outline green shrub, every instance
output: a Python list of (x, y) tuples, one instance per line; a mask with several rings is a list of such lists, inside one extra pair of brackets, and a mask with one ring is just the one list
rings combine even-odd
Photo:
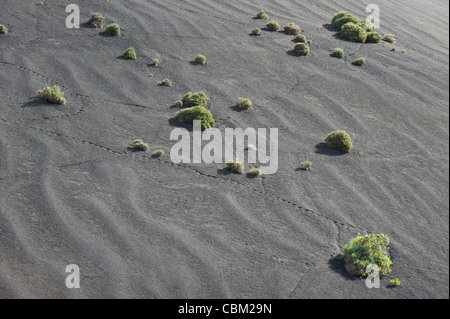
[(384, 36), (383, 40), (389, 43), (395, 43), (395, 36), (392, 34), (388, 34)]
[(105, 32), (110, 35), (115, 36), (120, 36), (121, 32), (120, 27), (118, 24), (114, 23), (107, 26)]
[(336, 48), (332, 51), (331, 55), (332, 57), (341, 58), (341, 59), (344, 58), (345, 54), (344, 55), (344, 50), (340, 48)]
[(267, 29), (271, 31), (278, 31), (280, 27), (278, 23), (279, 22), (273, 21), (271, 21), (266, 24)]
[(253, 177), (257, 178), (261, 176), (261, 169), (257, 168), (253, 168), (249, 170), (249, 175), (251, 175)]
[(206, 57), (203, 55), (197, 55), (194, 57), (194, 61), (199, 64), (205, 64), (206, 62)]
[(153, 155), (156, 157), (161, 157), (165, 155), (165, 152), (163, 150), (160, 150), (156, 151)]
[(260, 36), (262, 34), (261, 29), (257, 28), (253, 30), (252, 33), (252, 34), (256, 36)]
[(4, 25), (0, 24), (0, 34), (8, 34), (8, 30)]
[(392, 287), (399, 287), (401, 284), (401, 280), (399, 278), (395, 278), (390, 281)]
[(297, 41), (295, 42), (303, 43), (307, 43), (307, 39), (305, 35), (301, 34), (297, 35), (295, 39)]
[(47, 87), (42, 90), (38, 91), (37, 96), (38, 97), (42, 99), (51, 103), (56, 104), (66, 105), (67, 101), (64, 97), (64, 93), (61, 91), (60, 87), (55, 85), (56, 86), (51, 87)]
[(98, 13), (91, 13), (91, 17), (89, 21), (87, 22), (93, 27), (98, 28), (102, 28), (105, 24), (106, 20), (105, 17), (103, 17), (102, 13)]
[(382, 38), (380, 34), (378, 32), (374, 31), (367, 33), (367, 41), (365, 42), (372, 43), (378, 43), (380, 42)]
[(341, 28), (341, 36), (345, 39), (350, 41), (355, 42), (365, 43), (367, 39), (367, 31), (356, 24), (351, 22), (346, 24)]
[(360, 24), (360, 20), (352, 15), (351, 14), (347, 14), (335, 20), (332, 24), (333, 28), (338, 31), (340, 31), (345, 24), (349, 23), (353, 23), (358, 25)]
[(292, 49), (292, 51), (293, 51), (298, 54), (305, 56), (309, 54), (310, 52), (310, 50), (308, 44), (304, 43), (296, 43)]
[(161, 84), (164, 86), (168, 87), (172, 87), (173, 85), (172, 81), (166, 78), (167, 79), (162, 80)]
[(252, 109), (252, 102), (248, 99), (238, 98), (238, 101), (234, 104), (235, 106), (236, 107), (247, 110)]
[(356, 276), (365, 277), (369, 275), (366, 271), (367, 266), (371, 264), (376, 264), (379, 268), (381, 273), (385, 275), (390, 273), (392, 262), (388, 254), (390, 239), (384, 234), (372, 234), (364, 236), (359, 235), (351, 240), (344, 248), (344, 259), (346, 263), (346, 268), (349, 273)]
[(266, 11), (261, 10), (261, 11), (257, 13), (256, 17), (259, 19), (267, 20), (268, 19), (268, 15), (264, 12)]
[(153, 59), (152, 64), (155, 66), (159, 66), (160, 62), (158, 59)]
[(232, 172), (235, 173), (239, 174), (243, 174), (244, 172), (244, 164), (242, 163), (237, 162), (237, 159), (233, 159), (232, 161), (226, 163), (226, 169), (227, 169)]
[(149, 148), (148, 144), (145, 143), (141, 140), (135, 140), (131, 146), (132, 148), (144, 151), (147, 151)]
[(348, 15), (349, 15), (351, 14), (347, 11), (343, 11), (336, 13), (333, 17), (331, 21), (331, 25), (332, 23), (333, 25), (336, 20)]
[(301, 31), (300, 27), (293, 23), (289, 23), (284, 26), (284, 30), (287, 34), (296, 35), (300, 34), (301, 32)]
[(183, 107), (183, 101), (179, 100), (178, 99), (175, 103), (175, 107), (176, 106), (180, 108)]
[(201, 91), (194, 93), (190, 92), (185, 95), (182, 100), (183, 104), (187, 107), (200, 106), (205, 107), (207, 106), (208, 98), (206, 94), (202, 91)]
[(176, 113), (174, 119), (177, 121), (192, 124), (194, 120), (201, 120), (201, 126), (202, 130), (206, 130), (214, 126), (215, 122), (212, 116), (211, 112), (202, 106), (193, 106), (195, 107), (186, 108), (181, 110)]
[(300, 164), (300, 168), (303, 170), (311, 170), (312, 168), (312, 162), (308, 161), (305, 161)]
[(132, 47), (128, 48), (123, 54), (123, 56), (127, 59), (129, 59), (136, 60), (137, 58), (136, 52), (134, 48)]
[(358, 66), (362, 66), (366, 64), (366, 59), (364, 58), (359, 58), (355, 59), (352, 63), (354, 65)]
[(344, 131), (335, 131), (330, 133), (329, 133), (325, 139), (325, 142), (327, 146), (333, 149), (336, 149), (345, 152), (351, 152), (353, 148), (352, 142), (350, 136)]

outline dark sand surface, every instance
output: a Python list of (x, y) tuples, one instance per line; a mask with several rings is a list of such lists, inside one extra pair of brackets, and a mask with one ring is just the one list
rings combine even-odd
[[(143, 0), (77, 1), (84, 22), (91, 12), (102, 11), (108, 23), (119, 22), (124, 33), (119, 38), (104, 36), (101, 30), (84, 27), (72, 30), (65, 28), (67, 1), (49, 0), (42, 7), (30, 1), (0, 0), (0, 23), (8, 26), (9, 35), (0, 35), (0, 298), (449, 298), (449, 4), (447, 0), (378, 0), (382, 15), (380, 32), (397, 34), (397, 44), (362, 45), (343, 41), (326, 26), (335, 12), (347, 9), (362, 18), (370, 1), (341, 1)], [(174, 102), (188, 91), (204, 90), (210, 98), (209, 106), (220, 130), (230, 127), (279, 127), (279, 171), (259, 179), (222, 173), (223, 165), (173, 165), (168, 155), (160, 159), (151, 158), (152, 151), (163, 149), (168, 154), (173, 143), (169, 138), (173, 128)], [(391, 276), (382, 278), (380, 289), (367, 289), (364, 280), (349, 276), (337, 256), (352, 236), (375, 232), (389, 235), (394, 266)], [(282, 25), (295, 21), (313, 42), (309, 57), (290, 56), (293, 36), (263, 31), (262, 37), (249, 36), (251, 30), (266, 23), (252, 18), (261, 8)], [(353, 138), (354, 152), (344, 155), (319, 145), (328, 132), (345, 129)], [(50, 105), (34, 98), (38, 90), (55, 83), (61, 86), (68, 100), (67, 106)], [(81, 289), (66, 289), (66, 266), (73, 263), (81, 267)], [(250, 98), (255, 104), (254, 111), (238, 112), (231, 107), (238, 97)], [(150, 144), (150, 153), (131, 152), (126, 147), (138, 137)], [(135, 46), (139, 59), (131, 62), (118, 58), (126, 48)], [(188, 62), (197, 54), (205, 54), (209, 63), (202, 67)], [(328, 56), (336, 46), (346, 51), (345, 61)], [(303, 160), (313, 161), (314, 171), (306, 172), (297, 170)], [(388, 289), (390, 279), (398, 276), (403, 282), (399, 289)], [(361, 68), (350, 64), (357, 57), (367, 57), (368, 64)], [(158, 85), (164, 77), (173, 80), (173, 89)], [(155, 57), (162, 61), (159, 67), (149, 66)]]

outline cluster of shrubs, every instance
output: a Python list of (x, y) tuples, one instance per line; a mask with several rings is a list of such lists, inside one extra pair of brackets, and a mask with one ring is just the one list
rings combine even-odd
[(332, 27), (341, 34), (342, 38), (352, 42), (367, 43), (379, 43), (382, 39), (381, 35), (377, 32), (373, 26), (370, 26), (367, 20), (360, 20), (356, 17), (346, 11), (342, 11), (335, 14), (332, 19), (331, 22)]
[(207, 106), (208, 98), (206, 94), (202, 91), (194, 93), (190, 92), (185, 95), (182, 100), (178, 100), (175, 104), (179, 107), (186, 107), (175, 113), (174, 120), (185, 123), (192, 124), (194, 120), (201, 120), (201, 129), (206, 130), (214, 126), (215, 122), (211, 113), (206, 107)]
[[(234, 159), (226, 163), (226, 167), (225, 168), (231, 172), (237, 174), (244, 174), (245, 170), (244, 164), (240, 162), (239, 163), (237, 159)], [(261, 169), (259, 168), (253, 168), (249, 170), (248, 174), (251, 176), (256, 178), (261, 176)]]

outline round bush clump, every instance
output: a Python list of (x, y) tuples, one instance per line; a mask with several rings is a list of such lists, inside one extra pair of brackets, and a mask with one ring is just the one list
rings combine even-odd
[(127, 59), (129, 59), (136, 60), (137, 58), (136, 52), (134, 48), (132, 47), (128, 48), (123, 54), (123, 56)]
[(401, 286), (401, 280), (399, 278), (395, 278), (390, 281), (392, 287), (397, 287)]
[(256, 36), (260, 36), (262, 34), (261, 29), (257, 28), (253, 30), (252, 33), (252, 34)]
[(206, 62), (206, 57), (203, 55), (196, 55), (194, 59), (195, 62), (199, 64), (205, 64)]
[(102, 13), (98, 13), (91, 13), (91, 17), (89, 21), (88, 22), (92, 27), (97, 28), (102, 28), (105, 24), (106, 20), (105, 17), (103, 17)]
[(290, 23), (284, 26), (284, 30), (287, 34), (296, 35), (300, 34), (301, 32), (301, 31), (300, 27), (294, 24), (294, 23)]
[(268, 22), (266, 26), (268, 30), (273, 31), (278, 31), (280, 27), (281, 26), (277, 23), (279, 22), (273, 21), (269, 21), (271, 22)]
[(238, 108), (247, 110), (252, 109), (252, 102), (248, 99), (239, 98), (237, 102), (235, 103), (235, 107), (239, 107)]
[(345, 267), (349, 273), (355, 276), (365, 277), (369, 275), (366, 271), (367, 265), (376, 264), (379, 268), (381, 273), (385, 275), (390, 274), (392, 262), (388, 253), (390, 241), (388, 237), (384, 234), (372, 234), (364, 236), (359, 235), (351, 240), (343, 249), (344, 253)]
[(184, 96), (182, 100), (183, 104), (187, 107), (200, 106), (205, 107), (207, 106), (208, 98), (206, 94), (202, 91), (200, 91), (195, 93), (189, 92)]
[(261, 169), (257, 168), (253, 168), (249, 170), (249, 175), (253, 177), (257, 178), (261, 176)]
[(60, 87), (55, 85), (56, 86), (51, 87), (47, 87), (42, 90), (38, 91), (37, 96), (37, 97), (42, 99), (53, 104), (57, 104), (66, 105), (67, 101), (64, 97), (64, 92), (62, 92)]
[(381, 42), (382, 37), (381, 36), (378, 32), (374, 31), (367, 33), (367, 38), (366, 42), (371, 43), (377, 43)]
[(388, 34), (384, 36), (383, 40), (389, 43), (395, 43), (395, 36), (392, 34)]
[(259, 19), (267, 20), (268, 19), (268, 15), (264, 12), (266, 11), (261, 10), (261, 11), (257, 13), (256, 17)]
[(347, 23), (342, 27), (341, 32), (341, 36), (345, 39), (350, 41), (353, 42), (365, 43), (367, 39), (367, 33), (365, 29), (361, 27), (354, 23)]
[(298, 42), (303, 43), (307, 43), (307, 39), (305, 35), (301, 34), (297, 35), (295, 39), (297, 43)]
[(243, 174), (244, 172), (244, 164), (239, 162), (237, 162), (237, 159), (233, 159), (232, 161), (226, 163), (226, 169), (227, 169), (232, 172), (235, 173), (239, 174)]
[(138, 139), (139, 140), (135, 140), (131, 146), (132, 148), (137, 149), (143, 151), (147, 151), (149, 148), (148, 144), (144, 143), (143, 141)]
[(173, 85), (172, 81), (166, 78), (167, 79), (164, 79), (161, 83), (162, 85), (168, 87), (172, 87)]
[(292, 49), (294, 52), (300, 55), (306, 56), (307, 55), (311, 52), (310, 51), (308, 44), (304, 43), (296, 43)]
[(312, 162), (308, 161), (305, 161), (301, 163), (300, 166), (301, 169), (307, 171), (312, 169)]
[(340, 48), (336, 48), (332, 51), (331, 55), (332, 57), (341, 58), (341, 59), (344, 58), (344, 50)]
[(340, 31), (345, 24), (349, 23), (353, 23), (358, 25), (360, 24), (360, 20), (352, 15), (351, 14), (347, 14), (335, 20), (332, 24), (333, 28), (338, 31)]
[(347, 11), (342, 11), (337, 13), (333, 16), (333, 17), (331, 21), (331, 24), (333, 24), (336, 20), (348, 15), (349, 15), (351, 14)]
[(366, 64), (366, 59), (364, 58), (358, 58), (354, 60), (352, 64), (358, 66), (362, 66)]
[(186, 108), (181, 110), (176, 113), (174, 119), (177, 121), (187, 123), (193, 125), (193, 120), (201, 120), (201, 129), (206, 130), (214, 126), (215, 122), (211, 113), (209, 110), (201, 106), (193, 106), (195, 107)]
[(114, 23), (107, 26), (105, 32), (109, 35), (116, 36), (120, 36), (121, 32), (120, 27), (118, 24)]
[(180, 108), (183, 107), (183, 101), (179, 100), (178, 99), (175, 103), (175, 107), (176, 106)]
[(155, 66), (159, 66), (160, 62), (158, 59), (153, 59), (152, 64)]
[(8, 30), (4, 25), (0, 24), (0, 34), (8, 34)]
[(165, 152), (163, 150), (160, 150), (156, 151), (153, 155), (156, 157), (161, 157), (165, 155)]
[(325, 139), (325, 142), (328, 147), (344, 152), (351, 152), (353, 148), (353, 145), (350, 136), (344, 131), (335, 131), (330, 133), (329, 133)]

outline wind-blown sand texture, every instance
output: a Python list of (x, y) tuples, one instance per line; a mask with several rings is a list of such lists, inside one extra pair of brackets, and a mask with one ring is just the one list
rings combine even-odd
[[(396, 34), (397, 44), (359, 44), (343, 41), (328, 25), (334, 13), (345, 9), (362, 18), (367, 15), (362, 1), (291, 1), (133, 0), (121, 1), (77, 0), (84, 23), (92, 12), (102, 12), (109, 24), (115, 22), (123, 28), (121, 37), (105, 37), (104, 30), (86, 27), (71, 30), (65, 27), (67, 1), (49, 0), (42, 6), (35, 1), (0, 0), (0, 23), (8, 27), (9, 35), (0, 35), (0, 298), (444, 298), (449, 298), (449, 4), (447, 0), (423, 1), (416, 0), (376, 1), (382, 11), (380, 32)], [(169, 140), (176, 108), (171, 105), (187, 92), (204, 90), (210, 98), (209, 106), (220, 131), (227, 127), (279, 127), (280, 160), (278, 173), (255, 179), (223, 172), (224, 165), (172, 164), (168, 155), (173, 142)], [(381, 289), (367, 289), (364, 280), (348, 276), (339, 257), (343, 246), (358, 233), (385, 233), (390, 237), (393, 274), (383, 279)], [(310, 56), (300, 57), (291, 54), (293, 36), (263, 30), (267, 21), (252, 19), (261, 8), (282, 25), (294, 21), (312, 42)], [(345, 130), (353, 137), (354, 151), (348, 155), (333, 151), (321, 144), (329, 131)], [(54, 84), (60, 85), (67, 99), (67, 106), (49, 104), (34, 98), (37, 91)], [(81, 267), (81, 289), (67, 289), (65, 267), (74, 263)], [(237, 112), (233, 105), (239, 96), (253, 100), (252, 111)], [(134, 152), (126, 147), (139, 137), (151, 146), (149, 152)], [(138, 61), (127, 61), (119, 56), (129, 47), (137, 49)], [(345, 49), (345, 60), (329, 57), (335, 47)], [(189, 63), (197, 53), (207, 56), (207, 65)], [(313, 161), (314, 169), (308, 172), (297, 169), (303, 160)], [(389, 278), (400, 277), (402, 287), (388, 290)], [(350, 63), (359, 56), (367, 58), (367, 66), (357, 68)], [(176, 83), (172, 89), (158, 85), (166, 77)], [(160, 148), (167, 154), (158, 160), (151, 154)], [(250, 35), (254, 28), (263, 29), (261, 38)], [(162, 62), (157, 68), (151, 65), (155, 57)]]

